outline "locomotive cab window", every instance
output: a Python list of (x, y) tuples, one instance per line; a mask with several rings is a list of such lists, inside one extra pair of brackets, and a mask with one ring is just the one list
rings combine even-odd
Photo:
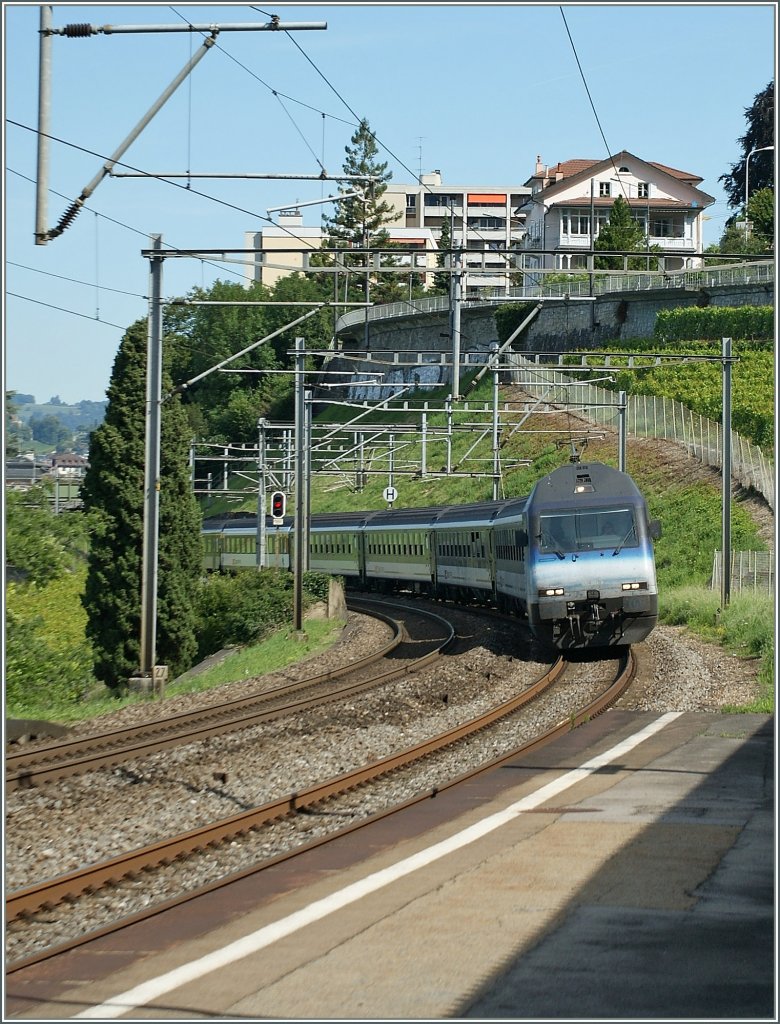
[(615, 549), (638, 546), (638, 539), (633, 512), (630, 508), (611, 508), (607, 509), (590, 509), (579, 512), (552, 512), (541, 515), (538, 537), (541, 552), (561, 554), (572, 551)]

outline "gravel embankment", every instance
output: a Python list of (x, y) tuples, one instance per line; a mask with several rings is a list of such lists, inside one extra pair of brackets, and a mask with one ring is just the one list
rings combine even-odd
[[(100, 771), (44, 789), (11, 792), (6, 801), (6, 886), (10, 891), (42, 876), (53, 876), (246, 809), (386, 755), (468, 720), (518, 692), (539, 674), (542, 663), (520, 657), (483, 623), (468, 653), (444, 659), (422, 675), (390, 684), (361, 698), (169, 751), (112, 770)], [(433, 787), (480, 761), (490, 760), (537, 731), (559, 722), (581, 705), (583, 680), (594, 677), (594, 664), (578, 665), (571, 681), (557, 697), (470, 746), (468, 753), (459, 747), (420, 769), (407, 770), (367, 798), (353, 792), (325, 816), (309, 815), (188, 860), (184, 871), (175, 864), (139, 882), (128, 882), (70, 907), (54, 909), (36, 928), (9, 925), (6, 956), (14, 960), (199, 885), (231, 873), (337, 826)], [(655, 711), (711, 711), (748, 702), (757, 692), (756, 663), (735, 658), (684, 633), (681, 629), (660, 626), (637, 649), (640, 671), (618, 708)], [(340, 642), (323, 655), (263, 678), (263, 689), (363, 655), (387, 640), (386, 628), (366, 617), (352, 615)], [(100, 721), (101, 730), (159, 714), (159, 705), (150, 703), (119, 711)], [(213, 693), (172, 700), (176, 710), (214, 701)], [(258, 687), (257, 679), (223, 688), (233, 697)]]

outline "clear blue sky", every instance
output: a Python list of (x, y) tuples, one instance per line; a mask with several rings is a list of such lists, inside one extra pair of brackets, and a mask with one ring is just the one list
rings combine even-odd
[[(236, 172), (304, 174), (339, 174), (357, 115), (368, 119), (396, 182), (412, 181), (418, 173), (440, 168), (444, 184), (522, 184), (533, 171), (537, 153), (545, 164), (576, 158), (600, 159), (622, 150), (702, 176), (701, 188), (717, 200), (708, 211), (705, 245), (718, 240), (730, 211), (718, 178), (742, 157), (737, 141), (746, 131), (745, 111), (775, 74), (776, 4), (470, 4), (171, 5), (53, 5), (53, 26), (266, 23), (277, 13), (283, 22), (327, 22), (325, 31), (225, 33), (121, 159), (136, 169), (156, 173)], [(245, 231), (261, 229), (269, 207), (321, 198), (335, 191), (335, 183), (192, 179), (191, 185), (107, 176), (67, 231), (44, 246), (34, 244), (39, 6), (4, 2), (5, 198), (5, 387), (46, 401), (56, 393), (66, 402), (104, 399), (118, 345), (125, 327), (147, 313), (148, 263), (141, 255), (153, 233), (179, 248), (242, 248)], [(132, 33), (53, 39), (51, 143), (47, 227), (52, 228), (201, 44), (199, 35)], [(238, 268), (167, 259), (163, 292), (168, 297), (238, 275)], [(304, 223), (319, 225), (322, 206), (308, 209)]]

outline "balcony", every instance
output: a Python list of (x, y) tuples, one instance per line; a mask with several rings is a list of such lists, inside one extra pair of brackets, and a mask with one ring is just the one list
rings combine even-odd
[[(694, 240), (689, 238), (658, 237), (651, 235), (649, 239), (650, 246), (657, 245), (665, 252), (692, 252), (696, 251)], [(558, 239), (548, 239), (548, 246), (555, 248), (563, 247), (570, 249), (589, 251), (591, 246), (591, 241), (589, 235), (575, 234), (561, 234)], [(529, 242), (527, 238), (525, 247), (529, 247)]]
[(505, 218), (507, 214), (507, 207), (505, 203), (497, 205), (468, 205), (467, 211), (468, 217), (500, 217)]

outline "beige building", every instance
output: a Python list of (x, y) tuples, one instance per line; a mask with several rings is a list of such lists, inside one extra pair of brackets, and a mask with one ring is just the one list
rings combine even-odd
[[(307, 267), (308, 252), (317, 250), (322, 246), (323, 228), (304, 226), (302, 215), (298, 209), (292, 208), (281, 213), (278, 218), (278, 226), (269, 226), (258, 232), (245, 232), (245, 248), (262, 250), (255, 262), (247, 261), (245, 275), (247, 282), (256, 281), (272, 288), (281, 278), (291, 273), (304, 271)], [(432, 271), (437, 268), (436, 258), (438, 249), (435, 236), (431, 230), (387, 224), (386, 229), (392, 242), (398, 244), (404, 250), (394, 260), (397, 265)], [(425, 279), (426, 286), (432, 286), (432, 273), (427, 273)]]
[[(397, 220), (385, 226), (391, 240), (403, 246), (408, 252), (400, 258), (401, 266), (427, 267), (426, 287), (433, 286), (433, 272), (437, 267), (438, 244), (445, 220), (449, 225), (452, 248), (463, 248), (464, 296), (475, 295), (482, 291), (506, 290), (511, 284), (507, 271), (515, 268), (508, 251), (519, 242), (524, 220), (516, 210), (530, 196), (530, 187), (517, 185), (443, 185), (440, 171), (436, 170), (412, 184), (390, 182), (382, 198), (399, 214)], [(320, 248), (322, 241), (322, 228), (304, 226), (301, 211), (293, 207), (279, 215), (278, 225), (245, 234), (245, 249), (262, 249), (257, 262), (246, 262), (247, 281), (259, 281), (271, 288), (283, 275), (304, 269), (305, 251)]]

